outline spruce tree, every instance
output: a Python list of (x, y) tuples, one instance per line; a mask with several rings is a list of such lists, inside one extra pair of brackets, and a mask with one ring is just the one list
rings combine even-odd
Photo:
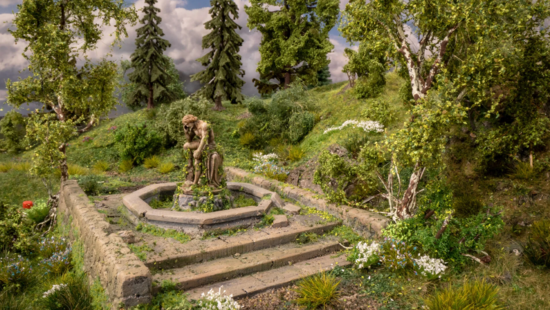
[(331, 76), (328, 65), (324, 67), (321, 70), (317, 71), (317, 86), (321, 86), (328, 85), (332, 83), (332, 81), (330, 78)]
[(263, 34), (259, 49), (261, 57), (257, 70), (260, 74), (260, 79), (253, 80), (260, 93), (272, 90), (273, 85), (266, 85), (261, 81), (274, 79), (279, 81), (278, 88), (286, 88), (298, 76), (308, 84), (314, 84), (317, 76), (317, 71), (328, 65), (331, 61), (325, 56), (335, 47), (330, 43), (328, 33), (334, 26), (338, 18), (339, 10), (339, 0), (284, 0), (280, 1), (266, 0), (250, 0), (250, 6), (245, 6), (245, 10), (248, 16), (248, 28), (257, 29)]
[(197, 59), (206, 69), (192, 76), (192, 81), (197, 80), (206, 85), (199, 92), (204, 96), (215, 101), (215, 110), (223, 110), (221, 102), (223, 98), (235, 103), (242, 101), (241, 87), (244, 85), (244, 81), (237, 76), (239, 75), (244, 76), (244, 71), (240, 69), (241, 65), (241, 56), (237, 54), (244, 40), (236, 33), (235, 29), (242, 28), (233, 20), (238, 18), (238, 6), (231, 0), (211, 0), (211, 8), (209, 12), (212, 18), (211, 20), (205, 23), (205, 28), (213, 30), (202, 39), (202, 49), (210, 48), (212, 50), (202, 57)]
[(176, 96), (169, 90), (168, 86), (172, 81), (172, 79), (167, 71), (169, 68), (169, 61), (163, 56), (163, 52), (172, 45), (166, 40), (160, 37), (165, 36), (159, 25), (162, 20), (157, 14), (161, 10), (153, 6), (158, 0), (146, 0), (147, 6), (143, 8), (144, 16), (140, 22), (144, 25), (137, 30), (136, 49), (131, 56), (131, 65), (134, 70), (128, 77), (131, 83), (135, 84), (136, 88), (128, 100), (127, 105), (132, 106), (141, 106), (146, 100), (148, 109), (154, 108), (154, 103), (157, 99), (169, 97), (175, 99)]

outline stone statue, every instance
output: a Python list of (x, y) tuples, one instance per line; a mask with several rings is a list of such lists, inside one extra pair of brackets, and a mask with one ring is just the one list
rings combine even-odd
[[(214, 132), (207, 122), (198, 119), (196, 116), (188, 114), (183, 117), (182, 122), (187, 142), (183, 146), (185, 152), (189, 153), (189, 158), (187, 168), (187, 183), (198, 184), (202, 174), (206, 172), (206, 177), (208, 181), (208, 185), (212, 187), (217, 187), (221, 186), (222, 176), (220, 172), (223, 162), (222, 156), (216, 151), (216, 147), (214, 139)], [(205, 155), (205, 163), (206, 167), (203, 167), (203, 161)], [(206, 168), (204, 172), (202, 168)]]

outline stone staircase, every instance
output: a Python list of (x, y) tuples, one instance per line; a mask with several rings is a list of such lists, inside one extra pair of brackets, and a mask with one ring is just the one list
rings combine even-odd
[(198, 239), (182, 244), (172, 243), (166, 244), (160, 249), (156, 244), (154, 254), (148, 256), (146, 264), (153, 272), (154, 293), (158, 293), (160, 283), (167, 280), (176, 283), (178, 288), (188, 293), (190, 299), (196, 299), (211, 289), (217, 291), (220, 287), (237, 299), (284, 286), (301, 279), (332, 268), (337, 265), (342, 266), (349, 265), (344, 254), (340, 253), (342, 247), (335, 236), (325, 236), (304, 244), (297, 243), (296, 239), (301, 234), (313, 234), (321, 235), (341, 224), (337, 222), (325, 222), (317, 214), (289, 216), (289, 226), (280, 228), (267, 227), (262, 229), (250, 229), (243, 233), (233, 236), (226, 236), (203, 240)]

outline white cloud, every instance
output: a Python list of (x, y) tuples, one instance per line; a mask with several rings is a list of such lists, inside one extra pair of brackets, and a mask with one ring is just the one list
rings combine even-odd
[(22, 0), (0, 0), (0, 7), (6, 7), (12, 5), (21, 4), (22, 2)]

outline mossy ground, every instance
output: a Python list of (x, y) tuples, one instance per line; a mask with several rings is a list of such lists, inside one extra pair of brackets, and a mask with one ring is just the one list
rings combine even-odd
[[(423, 299), (446, 285), (457, 285), (470, 279), (483, 278), (499, 287), (498, 297), (508, 309), (550, 309), (548, 290), (550, 286), (550, 271), (533, 266), (522, 256), (516, 256), (509, 251), (510, 244), (524, 242), (531, 223), (537, 219), (550, 217), (550, 188), (548, 171), (525, 172), (521, 165), (506, 167), (508, 172), (497, 175), (485, 173), (476, 168), (475, 158), (469, 155), (470, 150), (466, 145), (452, 151), (457, 161), (446, 163), (450, 175), (456, 175), (455, 184), (468, 184), (470, 196), (484, 203), (492, 203), (503, 207), (506, 227), (498, 236), (488, 242), (486, 250), (493, 259), (488, 266), (482, 266), (473, 261), (460, 271), (451, 271), (450, 275), (439, 281), (426, 281), (421, 278), (389, 273), (379, 269), (364, 271), (351, 269), (337, 276), (353, 284), (355, 298), (364, 298), (373, 309), (420, 309), (423, 305)], [(98, 126), (70, 142), (67, 155), (69, 163), (85, 168), (86, 173), (94, 173), (92, 167), (99, 161), (109, 162), (109, 169), (102, 173), (106, 179), (106, 184), (115, 191), (126, 192), (152, 182), (177, 181), (183, 178), (182, 148), (162, 149), (158, 155), (162, 162), (173, 162), (177, 169), (164, 175), (156, 169), (148, 169), (140, 165), (125, 173), (118, 172), (119, 160), (114, 138), (116, 128), (138, 121), (155, 121), (147, 118), (147, 112), (143, 110), (104, 121)], [(343, 82), (310, 90), (318, 106), (318, 121), (313, 129), (299, 145), (304, 154), (299, 160), (285, 162), (287, 171), (303, 164), (333, 143), (344, 141), (354, 134), (362, 134), (360, 129), (349, 128), (324, 134), (327, 128), (338, 126), (348, 119), (365, 120), (360, 116), (370, 100), (356, 100), (349, 91), (341, 92), (347, 83)], [(214, 128), (217, 143), (222, 147), (225, 155), (224, 164), (251, 171), (255, 165), (251, 155), (256, 151), (241, 146), (236, 132), (237, 124), (247, 111), (245, 107), (224, 102), (226, 110), (222, 112), (213, 112), (211, 122)], [(33, 200), (46, 197), (47, 193), (42, 181), (32, 176), (26, 171), (11, 169), (6, 172), (0, 172), (0, 199), (19, 206), (25, 200)], [(388, 124), (385, 133), (369, 135), (366, 139), (373, 142), (399, 129), (407, 118), (407, 107), (399, 100), (398, 91), (403, 82), (396, 74), (390, 72), (387, 76), (387, 85), (378, 100), (387, 101), (396, 118)], [(0, 163), (29, 161), (32, 150), (16, 156), (0, 153)], [(350, 232), (349, 227), (333, 231), (334, 235), (355, 243), (362, 239)], [(536, 154), (535, 165), (544, 162), (550, 154), (546, 151)], [(269, 300), (273, 295), (245, 301), (247, 305), (260, 304), (260, 298)], [(147, 309), (159, 309), (161, 297)], [(168, 289), (166, 298), (181, 296)], [(83, 137), (91, 137), (86, 143)], [(287, 302), (289, 309), (293, 302)]]

